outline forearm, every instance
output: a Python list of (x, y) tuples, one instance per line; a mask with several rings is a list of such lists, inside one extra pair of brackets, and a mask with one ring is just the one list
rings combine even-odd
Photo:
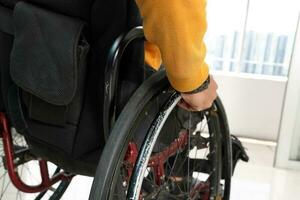
[(206, 22), (206, 13), (205, 9), (206, 5), (206, 0), (136, 0), (141, 12), (144, 22), (145, 35), (148, 41), (155, 44), (159, 47), (169, 80), (173, 87), (177, 90), (183, 92), (191, 91), (199, 87), (208, 77), (208, 67), (204, 61), (206, 53), (206, 49), (203, 40), (207, 25)]

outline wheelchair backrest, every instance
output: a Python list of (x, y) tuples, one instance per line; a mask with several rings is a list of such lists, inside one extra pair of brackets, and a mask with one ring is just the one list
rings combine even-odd
[[(37, 155), (63, 166), (68, 169), (83, 174), (89, 174), (96, 164), (104, 145), (102, 117), (105, 70), (109, 49), (117, 37), (131, 28), (140, 25), (141, 21), (134, 1), (114, 0), (33, 0), (24, 1), (10, 0), (0, 0), (0, 54), (1, 88), (0, 109), (7, 113), (12, 124), (18, 132), (24, 135), (33, 150)], [(121, 90), (128, 85), (132, 88), (120, 93), (121, 102), (126, 102), (130, 95), (142, 81), (139, 77), (143, 77), (143, 71), (139, 70), (143, 64), (143, 42), (136, 42), (125, 54), (122, 62), (125, 67), (120, 71), (120, 86)], [(83, 162), (92, 166), (78, 168), (71, 164), (76, 161)]]

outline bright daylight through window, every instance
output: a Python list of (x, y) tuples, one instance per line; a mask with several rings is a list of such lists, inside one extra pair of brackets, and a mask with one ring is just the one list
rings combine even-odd
[(207, 45), (207, 61), (213, 70), (219, 70), (226, 72), (247, 73), (280, 76), (287, 76), (294, 43), (297, 21), (299, 13), (300, 3), (298, 0), (207, 0), (208, 30), (205, 41)]

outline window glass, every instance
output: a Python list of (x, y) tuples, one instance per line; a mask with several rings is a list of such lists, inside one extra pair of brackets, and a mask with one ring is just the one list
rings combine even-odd
[(243, 27), (245, 20), (247, 4), (247, 0), (207, 0), (207, 14), (208, 28), (205, 40), (207, 47), (207, 61), (213, 69), (217, 70), (234, 71), (236, 70), (238, 66), (241, 49)]
[(213, 70), (217, 70), (246, 73), (262, 74), (280, 76), (287, 76), (291, 56), (294, 43), (296, 28), (300, 5), (300, 1), (290, 0), (208, 0), (207, 11), (208, 29), (205, 40), (207, 47), (207, 54), (206, 61)]
[(293, 0), (250, 0), (249, 3), (248, 16), (246, 26), (246, 31), (244, 41), (244, 47), (242, 53), (241, 72), (272, 75), (281, 76), (287, 76), (290, 59), (293, 47), (294, 40), (297, 23), (299, 3)]

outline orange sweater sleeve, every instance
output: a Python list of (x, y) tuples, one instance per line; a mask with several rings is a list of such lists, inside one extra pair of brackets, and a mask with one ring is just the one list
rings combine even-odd
[[(157, 45), (158, 49), (160, 50), (163, 62), (165, 66), (168, 78), (172, 86), (177, 90), (181, 92), (186, 92), (191, 91), (199, 87), (208, 77), (208, 66), (204, 61), (206, 53), (206, 49), (203, 40), (207, 28), (206, 17), (206, 0), (136, 0), (143, 19), (145, 35), (146, 39), (151, 43)], [(159, 60), (154, 57), (148, 56), (151, 60), (157, 64)], [(155, 47), (147, 47), (155, 53)]]

